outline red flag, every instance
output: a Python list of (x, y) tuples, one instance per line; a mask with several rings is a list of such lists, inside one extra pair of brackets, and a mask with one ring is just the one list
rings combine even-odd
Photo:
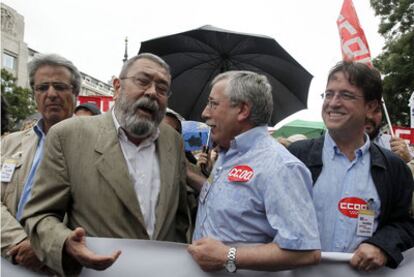
[(363, 30), (360, 25), (352, 0), (344, 0), (342, 8), (339, 16), (337, 22), (340, 37), (341, 41), (341, 48), (344, 60), (349, 61), (355, 61), (365, 63), (372, 67), (369, 47)]

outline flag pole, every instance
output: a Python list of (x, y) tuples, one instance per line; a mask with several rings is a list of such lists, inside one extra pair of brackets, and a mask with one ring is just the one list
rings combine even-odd
[(387, 123), (389, 127), (391, 136), (393, 137), (395, 136), (391, 123), (388, 111), (385, 103), (384, 98), (382, 98), (382, 105), (386, 119)]
[[(339, 33), (341, 40), (341, 49), (343, 56), (343, 60), (350, 60), (358, 62), (366, 63), (369, 67), (373, 67), (371, 60), (370, 52), (368, 44), (363, 30), (360, 25), (356, 11), (354, 6), (352, 0), (344, 0), (337, 22)], [(388, 125), (390, 130), (391, 136), (394, 136), (394, 133), (387, 108), (383, 96), (381, 99), (382, 105), (386, 119)], [(356, 52), (353, 47), (357, 45), (358, 50)]]

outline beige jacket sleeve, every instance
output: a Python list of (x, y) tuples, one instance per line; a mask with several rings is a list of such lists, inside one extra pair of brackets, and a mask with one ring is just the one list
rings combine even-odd
[(28, 237), (22, 226), (9, 211), (5, 205), (1, 201), (1, 256), (7, 258), (5, 259), (10, 259), (7, 253), (8, 249), (12, 246), (17, 244)]
[(1, 139), (1, 165), (2, 167), (6, 160), (13, 160), (17, 163), (10, 182), (1, 182), (1, 256), (10, 260), (10, 259), (6, 254), (10, 247), (15, 245), (27, 238), (27, 234), (22, 226), (15, 217), (17, 207), (24, 181), (30, 167), (35, 149), (36, 143), (36, 137), (33, 131), (28, 130), (24, 132), (18, 132), (7, 135)]
[(32, 195), (30, 199), (27, 203), (21, 221), (30, 237), (33, 248), (39, 259), (49, 267), (61, 275), (70, 274), (79, 274), (81, 269), (80, 265), (75, 263), (66, 266), (72, 270), (64, 271), (65, 265), (63, 263), (70, 260), (67, 258), (63, 259), (64, 251), (64, 244), (71, 231), (63, 222), (66, 209), (70, 201), (70, 190), (67, 172), (66, 164), (63, 156), (59, 134), (51, 128), (48, 133), (45, 144), (43, 160), (38, 169), (32, 189)]

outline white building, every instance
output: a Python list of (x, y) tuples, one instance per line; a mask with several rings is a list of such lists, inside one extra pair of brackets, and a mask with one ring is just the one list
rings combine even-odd
[[(1, 67), (12, 73), (17, 80), (17, 85), (22, 87), (29, 88), (29, 84), (27, 68), (27, 64), (35, 55), (39, 54), (39, 52), (28, 47), (24, 40), (24, 17), (8, 6), (1, 2)], [(82, 78), (82, 82), (80, 94), (82, 96), (113, 96), (114, 91), (111, 84), (102, 81), (95, 78), (88, 74), (81, 72)], [(67, 58), (70, 60), (70, 57), (64, 57)]]
[(16, 12), (15, 10), (2, 3), (1, 4), (1, 67), (8, 70), (17, 80), (17, 85), (23, 87), (29, 87), (27, 71), (28, 52), (28, 48), (24, 40), (24, 17)]

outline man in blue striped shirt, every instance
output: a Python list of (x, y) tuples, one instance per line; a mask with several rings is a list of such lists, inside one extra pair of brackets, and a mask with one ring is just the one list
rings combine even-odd
[(265, 76), (246, 71), (231, 71), (218, 75), (213, 81), (209, 101), (202, 115), (211, 129), (212, 140), (220, 147), (219, 156), (207, 182), (204, 183), (199, 196), (199, 207), (193, 239), (193, 244), (188, 247), (190, 253), (203, 270), (210, 271), (225, 269), (230, 272), (235, 272), (236, 268), (259, 270), (280, 270), (318, 263), (320, 258), (320, 244), (315, 213), (310, 194), (312, 183), (311, 176), (307, 168), (267, 133), (267, 123), (273, 110), (271, 88)]

